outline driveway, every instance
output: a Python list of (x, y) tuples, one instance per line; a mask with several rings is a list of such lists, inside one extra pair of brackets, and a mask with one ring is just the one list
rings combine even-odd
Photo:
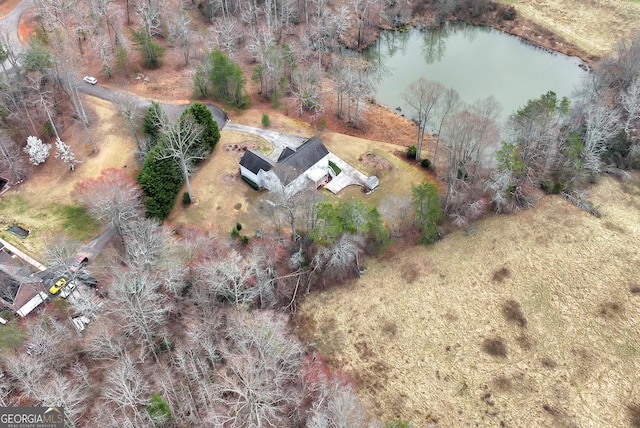
[[(115, 94), (122, 93), (126, 91), (116, 90), (101, 84), (92, 85), (78, 79), (78, 91), (91, 96), (111, 102)], [(160, 102), (161, 106), (171, 120), (176, 120), (180, 115), (191, 103), (173, 104)], [(212, 112), (213, 118), (217, 123), (219, 129), (221, 130), (226, 124), (227, 115), (223, 110), (214, 105), (205, 103), (208, 109)], [(152, 100), (141, 97), (138, 94), (128, 93), (138, 100), (137, 106), (139, 110), (146, 110), (151, 104)]]
[[(18, 33), (19, 23), (22, 16), (26, 10), (34, 5), (34, 0), (22, 0), (8, 13), (0, 19), (0, 42), (9, 44), (13, 50), (16, 56), (18, 56), (26, 51), (26, 46), (19, 40)], [(112, 89), (99, 83), (95, 85), (91, 85), (85, 82), (79, 76), (77, 87), (79, 92), (111, 102), (115, 93), (124, 92)], [(162, 107), (171, 119), (177, 119), (182, 112), (189, 106), (189, 103), (181, 104), (160, 103)], [(213, 118), (217, 123), (220, 130), (225, 126), (227, 117), (223, 110), (211, 104), (207, 104), (208, 109), (212, 112)], [(141, 109), (146, 109), (151, 105), (151, 100), (132, 94), (139, 100), (138, 107)], [(14, 67), (7, 59), (2, 65), (8, 72)]]
[(228, 122), (227, 123), (224, 129), (230, 131), (242, 132), (259, 136), (269, 142), (274, 148), (274, 150), (268, 157), (276, 162), (285, 147), (297, 148), (310, 137), (303, 137), (279, 132), (262, 128), (257, 128), (245, 125)]
[[(28, 8), (34, 5), (34, 0), (23, 0), (16, 5), (11, 11), (4, 16), (0, 18), (0, 40), (3, 44), (8, 43), (11, 47), (15, 55), (18, 56), (26, 51), (26, 47), (21, 43), (18, 37), (18, 27), (21, 17)], [(9, 72), (13, 67), (8, 59), (1, 65)]]

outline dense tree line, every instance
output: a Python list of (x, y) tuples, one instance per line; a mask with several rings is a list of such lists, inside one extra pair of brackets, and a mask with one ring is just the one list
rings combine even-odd
[(188, 198), (189, 202), (193, 200), (189, 179), (197, 164), (204, 159), (212, 152), (220, 138), (219, 129), (209, 109), (203, 103), (197, 102), (190, 105), (181, 115), (175, 123), (171, 123), (166, 114), (162, 110), (158, 103), (152, 103), (145, 116), (143, 128), (148, 142), (147, 146), (151, 149), (145, 155), (143, 165), (138, 180), (145, 196), (145, 207), (149, 216), (161, 220), (165, 218), (172, 210), (182, 185), (186, 183)]

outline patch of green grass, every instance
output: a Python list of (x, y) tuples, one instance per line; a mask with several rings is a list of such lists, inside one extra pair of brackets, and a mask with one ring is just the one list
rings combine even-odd
[(100, 224), (93, 219), (83, 207), (75, 205), (62, 205), (56, 207), (57, 214), (60, 216), (61, 221), (61, 225), (65, 233), (72, 237), (76, 238), (81, 241), (84, 241), (93, 237), (99, 232)]
[(27, 213), (30, 208), (30, 206), (28, 202), (18, 194), (11, 195), (6, 195), (0, 198), (0, 212), (2, 216), (9, 215), (19, 215)]
[(0, 352), (4, 353), (21, 345), (25, 339), (25, 335), (23, 331), (18, 324), (16, 320), (12, 320), (5, 325), (0, 325)]

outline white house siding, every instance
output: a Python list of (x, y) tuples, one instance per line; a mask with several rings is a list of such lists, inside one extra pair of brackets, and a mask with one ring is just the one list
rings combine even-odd
[(259, 170), (258, 174), (254, 174), (253, 172), (242, 166), (240, 166), (241, 174), (241, 175), (246, 177), (251, 180), (255, 183), (260, 187), (264, 187), (263, 182), (262, 175), (263, 177), (263, 170)]

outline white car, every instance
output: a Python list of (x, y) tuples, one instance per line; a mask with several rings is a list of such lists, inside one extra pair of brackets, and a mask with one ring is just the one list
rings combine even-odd
[(63, 287), (60, 293), (61, 297), (66, 299), (73, 291), (76, 287), (76, 285), (77, 285), (75, 281), (70, 281), (67, 285)]
[(97, 79), (91, 76), (86, 76), (82, 79), (86, 82), (92, 85), (98, 84), (97, 83)]

